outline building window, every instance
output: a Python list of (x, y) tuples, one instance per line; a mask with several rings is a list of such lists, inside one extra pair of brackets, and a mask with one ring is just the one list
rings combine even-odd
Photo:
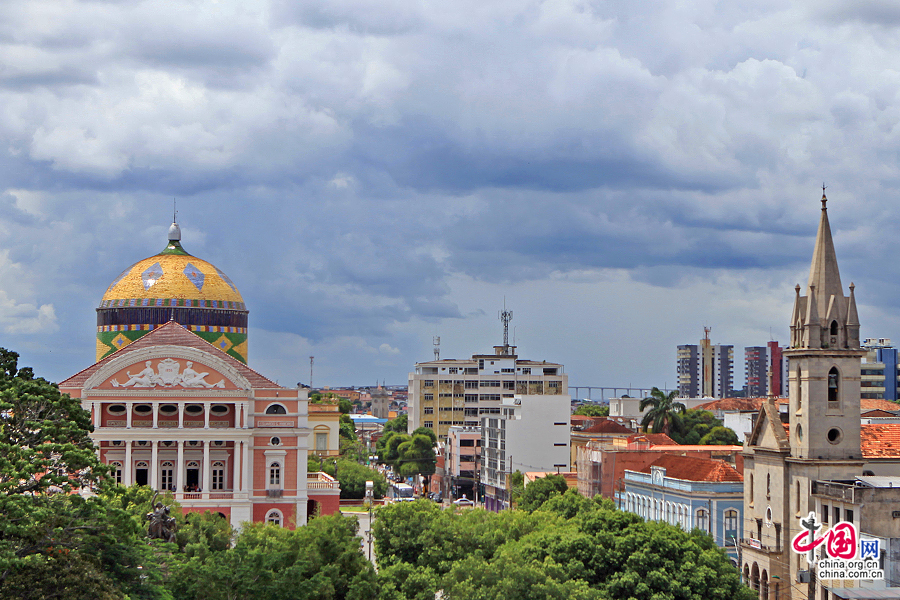
[(225, 466), (222, 461), (217, 461), (212, 463), (212, 483), (211, 481), (212, 490), (225, 490), (224, 482)]
[(433, 414), (434, 410), (433, 407), (424, 407), (424, 414)]
[(283, 517), (280, 511), (276, 510), (271, 510), (266, 517), (266, 523), (277, 526), (282, 526)]
[(522, 368), (522, 374), (526, 375), (530, 375), (532, 370), (530, 369), (532, 368)]
[(771, 498), (771, 475), (767, 473), (766, 478), (766, 496), (767, 500)]
[(316, 451), (327, 451), (327, 444), (328, 434), (324, 432), (316, 432), (315, 437)]
[(273, 404), (268, 406), (264, 414), (271, 415), (282, 415), (287, 414), (285, 407), (279, 404)]
[(423, 383), (423, 387), (434, 387), (434, 380), (424, 380)]
[(423, 426), (430, 429), (433, 428), (433, 421), (424, 421)]
[(270, 463), (269, 484), (272, 485), (277, 486), (281, 485), (281, 468), (280, 463), (276, 462)]
[(114, 461), (110, 463), (114, 468), (114, 474), (116, 483), (121, 484), (123, 476), (123, 466), (121, 462), (117, 461)]
[(174, 491), (174, 463), (170, 461), (165, 461), (161, 463), (160, 485), (160, 489), (170, 491)]
[(734, 509), (729, 509), (724, 512), (724, 517), (725, 537), (726, 541), (730, 541), (733, 546), (733, 538), (737, 539), (738, 531), (738, 511)]
[(696, 511), (696, 528), (708, 532), (709, 530), (709, 512), (705, 509), (701, 508)]

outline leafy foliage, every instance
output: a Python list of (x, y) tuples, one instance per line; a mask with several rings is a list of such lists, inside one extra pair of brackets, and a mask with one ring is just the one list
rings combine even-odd
[(491, 513), (478, 509), (464, 512), (444, 511), (425, 501), (393, 504), (380, 509), (374, 526), (382, 600), (410, 598), (430, 599), (441, 589), (445, 598), (499, 600), (507, 598), (637, 600), (703, 599), (716, 600), (751, 600), (756, 594), (740, 583), (740, 577), (725, 554), (702, 532), (687, 533), (676, 527), (660, 523), (648, 523), (633, 514), (619, 511), (607, 500), (588, 500), (571, 491), (554, 495), (535, 512), (513, 511)]
[(376, 582), (372, 566), (361, 553), (356, 520), (334, 515), (314, 519), (306, 526), (292, 531), (277, 526), (257, 524), (246, 525), (236, 539), (233, 547), (218, 551), (210, 547), (192, 554), (173, 554), (170, 559), (168, 583), (174, 597), (180, 600), (247, 600), (259, 598), (278, 600), (344, 599), (359, 600), (376, 596)]
[(526, 486), (520, 500), (519, 505), (520, 508), (529, 512), (537, 509), (553, 496), (559, 494), (565, 493), (568, 488), (565, 478), (559, 475), (548, 475), (548, 476), (537, 479)]
[(603, 406), (592, 404), (583, 404), (576, 409), (573, 413), (573, 415), (579, 415), (593, 417), (609, 417), (609, 405)]
[(383, 433), (393, 432), (406, 434), (408, 429), (408, 414), (402, 414), (395, 418), (386, 422), (383, 428)]
[(689, 409), (678, 415), (669, 433), (670, 437), (679, 444), (722, 445), (734, 445), (739, 443), (737, 436), (731, 429), (723, 427), (722, 422), (714, 416), (712, 412), (698, 409)]
[[(685, 411), (685, 404), (676, 401), (677, 391), (666, 393), (653, 386), (649, 396), (640, 401), (639, 409), (643, 414), (641, 425), (642, 430), (646, 432), (652, 426), (653, 433), (669, 433), (678, 414)], [(646, 410), (649, 406), (650, 410)]]

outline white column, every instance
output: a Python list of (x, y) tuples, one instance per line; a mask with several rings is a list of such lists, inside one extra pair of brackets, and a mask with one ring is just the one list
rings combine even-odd
[[(150, 487), (155, 490), (158, 489), (159, 482), (158, 481), (158, 440), (151, 440), (151, 458), (148, 476), (148, 482)], [(154, 411), (154, 417), (157, 415)]]
[(179, 429), (183, 429), (184, 415), (184, 409), (186, 405), (184, 402), (178, 404), (179, 415), (178, 426)]
[(153, 421), (152, 426), (154, 429), (158, 428), (159, 404), (158, 402), (154, 402), (151, 404), (152, 408)]
[(209, 426), (210, 420), (210, 412), (211, 402), (204, 402), (203, 407), (204, 405), (204, 428), (209, 430), (210, 424)]
[(247, 492), (251, 490), (252, 481), (251, 481), (250, 458), (250, 445), (249, 440), (242, 441), (242, 469), (241, 488), (241, 492)]
[(242, 457), (240, 442), (235, 442), (231, 457), (232, 465), (232, 479), (230, 488), (232, 492), (236, 492), (240, 489)]
[(132, 483), (132, 464), (131, 441), (126, 439), (125, 444), (125, 458), (123, 478), (123, 484), (129, 487)]
[(132, 420), (133, 402), (126, 402), (126, 426), (129, 430), (132, 426)]
[(175, 484), (176, 492), (181, 493), (185, 484), (184, 473), (184, 442), (181, 440), (176, 440), (177, 448), (176, 479)]
[(205, 440), (203, 443), (203, 464), (202, 483), (202, 487), (204, 498), (207, 498), (210, 491), (211, 483), (210, 451), (211, 441)]

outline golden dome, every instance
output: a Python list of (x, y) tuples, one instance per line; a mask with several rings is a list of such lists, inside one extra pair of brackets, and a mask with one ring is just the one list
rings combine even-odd
[[(164, 301), (173, 299), (198, 301), (197, 306), (225, 309), (245, 309), (243, 298), (233, 282), (220, 270), (206, 261), (190, 255), (184, 251), (176, 240), (172, 240), (162, 253), (139, 261), (124, 271), (108, 288), (100, 304), (101, 308), (137, 306), (157, 306), (156, 302), (144, 302), (144, 300)], [(169, 305), (169, 302), (160, 302), (158, 306)]]
[(175, 321), (224, 352), (245, 363), (247, 359), (247, 342), (248, 312), (241, 295), (233, 283), (224, 273), (208, 262), (190, 255), (180, 246), (180, 229), (174, 222), (169, 231), (169, 243), (161, 253), (138, 262), (127, 269), (108, 287), (97, 310), (97, 361), (135, 341), (147, 333), (171, 320)]

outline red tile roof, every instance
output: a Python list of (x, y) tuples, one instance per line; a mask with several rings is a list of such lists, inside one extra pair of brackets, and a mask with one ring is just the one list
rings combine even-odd
[(592, 425), (580, 431), (580, 433), (601, 433), (628, 434), (633, 433), (632, 430), (607, 418), (597, 418)]
[(878, 409), (887, 411), (900, 410), (900, 403), (890, 401), (881, 399), (872, 399), (862, 398), (860, 401), (861, 411), (864, 412)]
[[(865, 418), (895, 418), (898, 416), (893, 412), (889, 412), (884, 410), (878, 409), (875, 409), (867, 411), (862, 411), (861, 416)], [(897, 410), (900, 410), (899, 406)]]
[(725, 398), (705, 403), (697, 406), (697, 409), (712, 411), (758, 411), (766, 399), (764, 398)]
[(268, 379), (198, 336), (188, 331), (181, 325), (172, 320), (163, 325), (100, 361), (59, 383), (59, 388), (79, 388), (98, 370), (107, 362), (137, 350), (157, 346), (177, 346), (188, 347), (210, 353), (227, 363), (247, 379), (253, 388), (272, 388), (283, 389), (280, 385)]
[(864, 458), (900, 458), (900, 424), (873, 424), (869, 425), (863, 424), (861, 427), (861, 444), (862, 454)]
[(648, 442), (652, 445), (678, 445), (675, 441), (666, 434), (662, 433), (639, 433), (631, 435), (627, 439), (627, 444), (635, 443)]
[(664, 455), (640, 471), (649, 474), (653, 466), (666, 468), (666, 476), (681, 480), (715, 482), (743, 482), (743, 475), (733, 467), (722, 460), (698, 458), (698, 457)]

